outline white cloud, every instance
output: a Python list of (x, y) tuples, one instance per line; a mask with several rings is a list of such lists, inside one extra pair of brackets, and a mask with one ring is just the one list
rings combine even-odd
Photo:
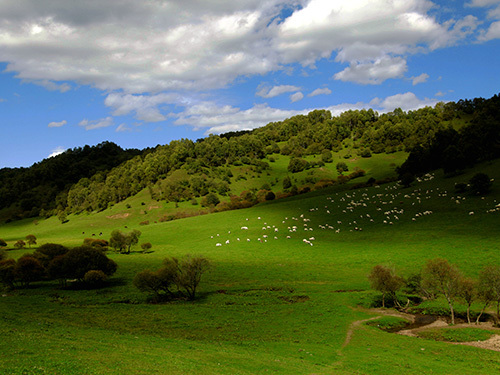
[(428, 106), (434, 106), (439, 100), (425, 98), (424, 100), (418, 98), (415, 94), (411, 92), (406, 92), (408, 93), (398, 94), (387, 97), (383, 100), (381, 100), (379, 106), (383, 112), (388, 112), (392, 111), (397, 108), (400, 108), (405, 111), (419, 109)]
[(102, 119), (94, 120), (83, 119), (78, 125), (84, 127), (86, 131), (87, 130), (92, 130), (100, 128), (108, 127), (114, 125), (114, 121), (112, 117), (108, 116), (108, 117)]
[(467, 5), (473, 7), (487, 7), (493, 5), (498, 5), (500, 1), (496, 0), (472, 0), (471, 2), (466, 4)]
[(167, 118), (159, 111), (158, 106), (168, 104), (183, 103), (183, 99), (179, 95), (172, 93), (166, 93), (154, 95), (136, 95), (128, 94), (110, 93), (105, 100), (105, 105), (112, 108), (114, 116), (120, 116), (127, 115), (133, 112), (138, 120), (148, 122), (156, 122), (163, 121)]
[(391, 57), (385, 57), (372, 62), (358, 63), (354, 63), (340, 72), (335, 74), (334, 77), (336, 80), (356, 82), (362, 84), (380, 84), (388, 79), (395, 78), (399, 78), (403, 76), (407, 69), (406, 61), (399, 57), (389, 58)]
[(128, 132), (132, 131), (132, 128), (128, 127), (125, 123), (120, 124), (118, 127), (117, 127), (115, 131), (118, 132)]
[(488, 29), (480, 38), (480, 40), (485, 41), (496, 39), (500, 38), (500, 21), (497, 21), (492, 23)]
[(303, 99), (304, 96), (302, 92), (298, 91), (300, 92), (293, 93), (295, 94), (290, 95), (290, 99), (292, 103), (297, 102)]
[(52, 128), (53, 127), (61, 127), (67, 124), (67, 121), (65, 120), (58, 122), (50, 122), (48, 125), (48, 127)]
[(292, 92), (300, 90), (300, 87), (295, 86), (291, 85), (278, 85), (280, 86), (275, 86), (271, 88), (268, 87), (264, 87), (259, 90), (256, 94), (258, 96), (265, 98), (272, 98), (280, 95), (284, 93)]
[(333, 92), (330, 89), (326, 88), (320, 88), (316, 89), (307, 95), (309, 97), (313, 97), (319, 95), (329, 95)]
[[(224, 87), (240, 76), (258, 75), (279, 69), (286, 69), (288, 64), (313, 65), (318, 59), (329, 58), (335, 53), (337, 62), (347, 63), (351, 66), (341, 74), (344, 80), (384, 82), (388, 73), (379, 66), (381, 61), (400, 59), (399, 67), (403, 67), (406, 55), (417, 51), (448, 46), (469, 35), (478, 21), (472, 17), (440, 23), (428, 13), (434, 5), (429, 0), (357, 0), (341, 1), (313, 0), (244, 0), (231, 2), (186, 0), (182, 1), (80, 1), (69, 6), (63, 1), (16, 0), (16, 2), (0, 2), (0, 47), (3, 61), (7, 62), (7, 71), (16, 73), (18, 78), (43, 85), (52, 90), (66, 91), (71, 88), (66, 82), (90, 85), (106, 91), (119, 91), (129, 95), (184, 90), (206, 90)], [(144, 117), (150, 121), (159, 121), (162, 115), (148, 110)], [(375, 67), (367, 79), (364, 70), (369, 66)], [(283, 20), (284, 9), (292, 10), (292, 15)], [(393, 73), (390, 78), (401, 76)]]
[(259, 104), (245, 110), (229, 106), (219, 106), (211, 102), (206, 102), (189, 108), (178, 116), (180, 117), (174, 123), (178, 125), (189, 125), (193, 126), (195, 130), (206, 129), (205, 134), (215, 133), (215, 134), (229, 131), (244, 130), (249, 130), (266, 125), (270, 122), (277, 121), (299, 114), (306, 113), (305, 111), (289, 110), (284, 110), (270, 107), (266, 104)]
[(60, 146), (53, 150), (52, 150), (51, 154), (47, 157), (50, 158), (59, 155), (65, 152), (66, 149), (64, 147)]
[(416, 84), (424, 83), (428, 80), (429, 76), (428, 74), (424, 73), (423, 73), (418, 76), (411, 77), (413, 85), (418, 85)]
[[(306, 114), (318, 108), (307, 108), (299, 110), (284, 110), (270, 107), (266, 104), (259, 104), (247, 109), (243, 110), (239, 108), (228, 106), (219, 106), (215, 103), (211, 102), (204, 102), (197, 105), (190, 107), (183, 112), (177, 115), (176, 125), (187, 125), (191, 126), (196, 130), (205, 129), (205, 134), (218, 134), (231, 131), (245, 130), (249, 130), (264, 126), (271, 122), (282, 121), (293, 116), (301, 114)], [(365, 109), (371, 108), (380, 112), (389, 112), (399, 107), (406, 111), (421, 108), (427, 106), (433, 106), (439, 101), (432, 99), (419, 99), (414, 93), (408, 92), (407, 93), (394, 95), (384, 99), (376, 98), (369, 103), (358, 102), (356, 103), (344, 103), (324, 108), (332, 112), (332, 116), (337, 116), (348, 110)]]

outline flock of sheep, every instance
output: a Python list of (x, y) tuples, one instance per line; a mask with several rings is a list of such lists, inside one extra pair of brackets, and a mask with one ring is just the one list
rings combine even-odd
[[(426, 208), (426, 201), (439, 199), (450, 205), (462, 205), (468, 207), (458, 211), (471, 216), (475, 214), (466, 203), (468, 198), (452, 194), (439, 188), (429, 189), (418, 187), (413, 190), (403, 189), (397, 184), (385, 187), (377, 186), (373, 189), (365, 189), (345, 192), (326, 197), (325, 205), (320, 207), (310, 207), (295, 216), (289, 216), (282, 218), (281, 222), (276, 224), (268, 223), (260, 217), (254, 219), (246, 218), (245, 222), (236, 229), (230, 230), (223, 234), (218, 233), (210, 237), (216, 241), (215, 246), (229, 245), (233, 243), (257, 241), (261, 243), (282, 239), (291, 240), (298, 240), (307, 245), (313, 246), (316, 239), (312, 234), (313, 230), (330, 231), (339, 234), (343, 232), (361, 232), (364, 228), (373, 229), (375, 224), (386, 225), (393, 225), (405, 221), (415, 222), (435, 212)], [(483, 209), (487, 213), (493, 213), (500, 212), (500, 205), (493, 199), (489, 200), (483, 197), (480, 204), (474, 204), (475, 209)], [(431, 174), (427, 174), (416, 181), (419, 185), (431, 180), (435, 177)], [(436, 207), (443, 207), (441, 203)]]

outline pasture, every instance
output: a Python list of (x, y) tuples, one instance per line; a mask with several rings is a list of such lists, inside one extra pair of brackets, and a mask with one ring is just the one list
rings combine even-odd
[[(407, 188), (392, 184), (354, 190), (336, 186), (309, 194), (266, 203), (247, 209), (200, 216), (162, 223), (153, 221), (154, 204), (139, 196), (100, 213), (72, 215), (64, 225), (54, 218), (16, 222), (1, 226), (0, 235), (9, 245), (33, 233), (41, 244), (53, 241), (74, 247), (93, 234), (108, 240), (112, 229), (141, 229), (140, 242), (151, 242), (152, 253), (109, 254), (118, 264), (118, 270), (105, 288), (94, 290), (58, 289), (57, 282), (34, 283), (33, 287), (2, 294), (0, 301), (1, 373), (10, 374), (308, 374), (351, 374), (492, 373), (500, 368), (500, 356), (494, 351), (384, 332), (372, 326), (352, 324), (377, 315), (368, 309), (377, 293), (370, 290), (367, 275), (375, 264), (392, 265), (402, 277), (418, 272), (427, 259), (442, 257), (457, 265), (466, 275), (475, 277), (483, 265), (500, 263), (500, 163), (496, 161), (452, 178), (445, 178), (439, 173), (428, 175)], [(214, 268), (205, 275), (200, 286), (200, 298), (193, 302), (179, 301), (163, 304), (147, 304), (145, 296), (132, 286), (133, 275), (144, 269), (157, 269), (166, 256), (181, 256), (187, 253), (204, 255), (212, 260)], [(467, 181), (477, 171), (485, 172), (495, 180), (491, 193), (483, 197), (455, 193), (454, 183)], [(8, 250), (8, 255), (15, 258), (30, 250)], [(150, 225), (138, 226), (146, 217), (151, 219)], [(446, 307), (445, 301), (434, 302)]]

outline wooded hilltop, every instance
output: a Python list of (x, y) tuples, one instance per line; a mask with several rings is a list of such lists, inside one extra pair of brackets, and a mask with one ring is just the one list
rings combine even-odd
[[(0, 210), (8, 221), (22, 218), (103, 210), (147, 188), (153, 200), (179, 202), (199, 197), (216, 199), (232, 195), (231, 185), (236, 178), (231, 167), (247, 165), (257, 174), (267, 171), (274, 154), (290, 158), (289, 173), (316, 167), (332, 162), (331, 153), (345, 150), (345, 157), (369, 157), (373, 154), (403, 151), (410, 153), (407, 160), (398, 170), (400, 178), (403, 174), (419, 175), (442, 167), (446, 173), (455, 173), (480, 161), (493, 159), (500, 156), (500, 97), (496, 95), (489, 99), (478, 98), (438, 104), (433, 108), (429, 107), (406, 112), (398, 108), (391, 112), (380, 114), (373, 110), (349, 110), (335, 117), (328, 110), (315, 110), (306, 115), (299, 115), (252, 130), (213, 135), (195, 141), (183, 139), (143, 150), (125, 150), (110, 142), (68, 150), (62, 154), (42, 161), (28, 168), (5, 168), (0, 170)], [(318, 157), (312, 162), (303, 160), (309, 156)], [(269, 186), (267, 190), (277, 192), (275, 188)]]

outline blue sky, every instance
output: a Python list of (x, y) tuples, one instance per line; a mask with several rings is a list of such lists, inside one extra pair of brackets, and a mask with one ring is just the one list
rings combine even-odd
[(318, 108), (330, 109), (334, 115), (349, 109), (372, 108), (380, 112), (390, 111), (397, 107), (408, 110), (447, 101), (478, 97), (488, 98), (500, 92), (500, 0), (433, 1), (423, 0), (243, 0), (236, 1), (204, 0), (97, 1), (38, 0), (0, 0), (0, 129), (3, 143), (0, 149), (0, 168), (27, 166), (69, 148), (111, 141), (125, 148), (145, 148), (182, 138), (197, 139), (213, 133), (255, 128)]

